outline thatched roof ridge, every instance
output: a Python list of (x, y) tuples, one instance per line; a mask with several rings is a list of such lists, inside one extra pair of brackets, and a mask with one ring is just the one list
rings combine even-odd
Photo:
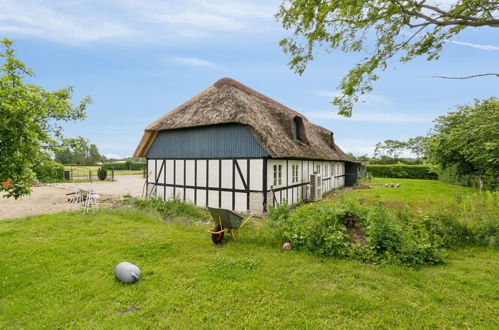
[[(164, 130), (231, 123), (236, 123), (247, 125), (250, 131), (273, 158), (282, 158), (351, 161), (337, 145), (331, 143), (332, 132), (308, 121), (305, 116), (277, 102), (230, 78), (219, 79), (215, 84), (154, 122), (146, 128), (145, 133), (133, 157), (144, 157), (158, 131)], [(292, 128), (296, 117), (301, 129), (300, 140), (293, 139)]]

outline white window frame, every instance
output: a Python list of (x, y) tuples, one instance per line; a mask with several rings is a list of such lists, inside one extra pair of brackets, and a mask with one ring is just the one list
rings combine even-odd
[(292, 183), (298, 183), (299, 164), (292, 164)]
[(274, 164), (273, 167), (273, 186), (278, 186), (282, 185), (282, 165), (280, 164)]

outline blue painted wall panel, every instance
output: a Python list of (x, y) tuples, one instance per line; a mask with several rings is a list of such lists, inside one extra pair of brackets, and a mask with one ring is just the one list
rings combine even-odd
[(249, 131), (246, 126), (238, 124), (224, 124), (211, 126), (179, 129), (173, 130), (160, 131), (146, 154), (146, 158), (235, 158), (258, 157), (264, 157), (268, 155), (262, 146)]

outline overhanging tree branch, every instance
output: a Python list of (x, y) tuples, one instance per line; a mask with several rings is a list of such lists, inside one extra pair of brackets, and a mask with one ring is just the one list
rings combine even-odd
[(450, 79), (461, 80), (474, 78), (488, 76), (494, 76), (498, 78), (499, 78), (499, 73), (485, 73), (481, 74), (477, 74), (468, 76), (456, 77), (445, 76), (435, 75), (428, 77), (424, 77), (427, 78), (435, 78)]

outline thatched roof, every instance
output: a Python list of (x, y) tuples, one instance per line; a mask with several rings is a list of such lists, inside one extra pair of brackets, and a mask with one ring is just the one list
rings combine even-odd
[[(347, 155), (336, 145), (331, 143), (332, 137), (332, 132), (310, 122), (301, 114), (265, 96), (230, 78), (223, 78), (210, 87), (149, 125), (146, 129), (143, 137), (135, 152), (134, 157), (144, 157), (157, 134), (158, 131), (183, 128), (232, 123), (247, 125), (250, 131), (261, 144), (271, 157), (276, 158), (306, 159), (317, 160), (337, 160), (350, 161)], [(297, 124), (299, 130), (298, 139), (293, 138), (293, 122)]]

